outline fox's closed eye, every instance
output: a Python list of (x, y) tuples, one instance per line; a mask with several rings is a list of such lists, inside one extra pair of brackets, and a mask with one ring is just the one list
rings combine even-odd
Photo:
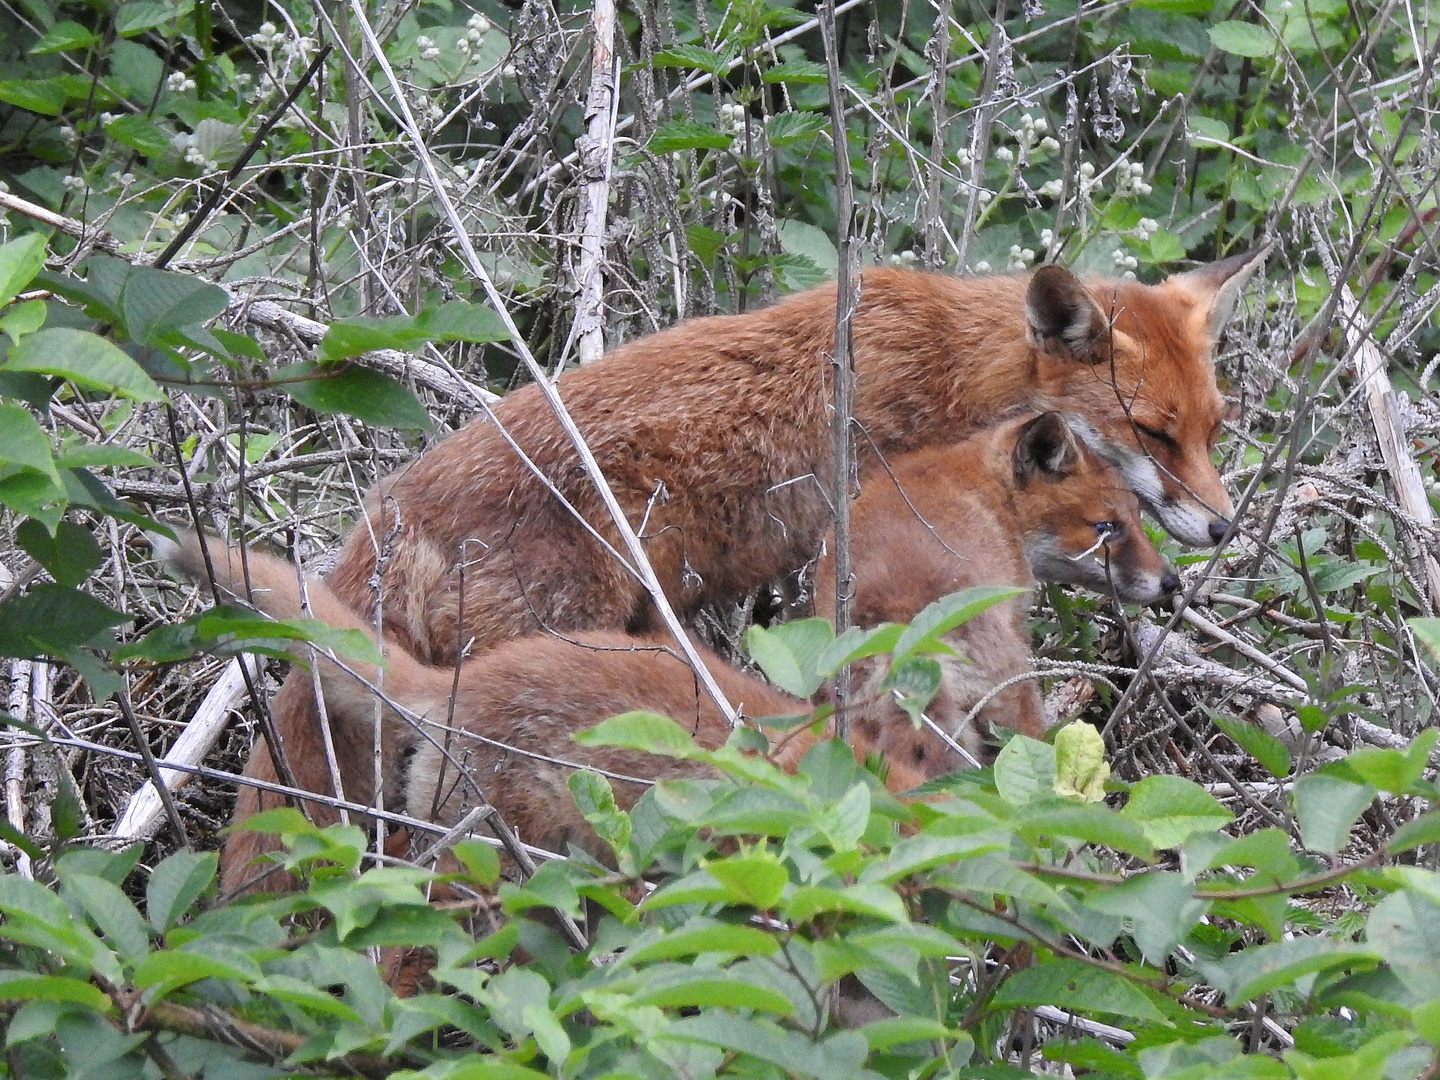
[(1178, 449), (1178, 442), (1171, 434), (1163, 429), (1139, 422), (1134, 420), (1134, 426), (1139, 433), (1148, 438), (1167, 447)]

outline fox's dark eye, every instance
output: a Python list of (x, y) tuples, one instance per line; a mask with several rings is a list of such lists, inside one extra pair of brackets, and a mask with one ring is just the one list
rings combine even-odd
[(1144, 436), (1160, 444), (1173, 449), (1178, 449), (1178, 444), (1174, 437), (1164, 430), (1135, 421), (1134, 425), (1137, 431)]

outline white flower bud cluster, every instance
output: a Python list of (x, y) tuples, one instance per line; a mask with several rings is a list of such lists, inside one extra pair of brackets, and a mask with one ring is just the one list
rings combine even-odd
[(976, 274), (986, 274), (991, 272), (993, 268), (989, 262), (985, 260), (980, 260), (975, 263), (973, 269)]
[(1064, 188), (1063, 181), (1058, 178), (1047, 181), (1038, 188), (1038, 194), (1044, 197), (1052, 199), (1058, 199), (1062, 195)]
[(439, 57), (441, 51), (432, 38), (425, 35), (418, 35), (415, 40), (415, 45), (422, 60), (433, 60)]
[(1123, 195), (1132, 193), (1142, 196), (1149, 195), (1153, 190), (1152, 186), (1143, 180), (1145, 169), (1144, 164), (1137, 162), (1132, 163), (1121, 160), (1116, 167), (1116, 194)]
[(205, 157), (204, 153), (198, 146), (195, 135), (182, 133), (175, 136), (171, 139), (171, 147), (183, 152), (183, 159), (185, 163), (198, 166), (207, 171), (217, 171), (219, 166), (217, 161)]
[(1042, 230), (1039, 235), (1039, 241), (1042, 247), (1048, 251), (1054, 243), (1054, 234), (1052, 230), (1047, 228)]
[(905, 267), (913, 267), (918, 261), (918, 254), (912, 249), (907, 249), (894, 253), (889, 258), (890, 265)]
[(1023, 248), (1017, 244), (1010, 247), (1009, 251), (1010, 261), (1007, 268), (1013, 271), (1023, 271), (1033, 264), (1036, 258), (1035, 250), (1028, 248)]
[(179, 93), (195, 89), (197, 85), (196, 81), (182, 72), (173, 72), (166, 78), (166, 89), (172, 92)]
[(747, 108), (743, 105), (736, 103), (725, 103), (720, 106), (719, 113), (719, 125), (722, 130), (729, 130), (737, 135), (744, 135), (750, 124), (750, 119)]
[(284, 36), (272, 22), (266, 21), (260, 27), (257, 32), (246, 38), (250, 43), (263, 50), (269, 50), (284, 40)]
[(88, 189), (88, 183), (85, 178), (77, 175), (67, 175), (60, 180), (62, 185), (67, 191), (76, 192), (80, 192)]
[(1160, 228), (1159, 224), (1155, 219), (1149, 218), (1142, 218), (1133, 230), (1133, 233), (1138, 240), (1142, 242), (1147, 242)]

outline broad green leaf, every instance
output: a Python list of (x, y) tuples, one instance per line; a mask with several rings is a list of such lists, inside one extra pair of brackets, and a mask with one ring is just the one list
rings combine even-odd
[(1220, 22), (1209, 28), (1209, 37), (1216, 48), (1233, 55), (1254, 58), (1270, 57), (1276, 51), (1277, 43), (1275, 36), (1268, 28), (1251, 23), (1230, 20)]
[(313, 1012), (336, 1017), (357, 1024), (363, 1023), (363, 1018), (353, 1007), (337, 996), (317, 987), (302, 979), (279, 973), (265, 975), (253, 984), (256, 991), (277, 1000), (300, 1006)]
[(48, 116), (59, 116), (69, 96), (65, 79), (58, 77), (41, 79), (0, 80), (0, 102), (4, 102), (35, 113)]
[(567, 786), (579, 809), (598, 836), (616, 852), (617, 859), (629, 842), (631, 827), (628, 815), (617, 808), (613, 791), (607, 779), (590, 770), (577, 770), (568, 777)]
[(182, 950), (160, 950), (149, 954), (137, 963), (131, 979), (137, 988), (150, 991), (145, 1000), (150, 1003), (163, 998), (173, 990), (204, 978), (213, 978), (248, 984), (253, 981), (252, 974), (248, 968), (230, 963), (222, 959), (197, 952)]
[(1055, 764), (1055, 792), (1062, 797), (1073, 798), (1086, 802), (1098, 802), (1104, 799), (1104, 785), (1110, 774), (1110, 768), (1104, 757), (1105, 748), (1103, 739), (1094, 727), (1082, 721), (1075, 721), (1060, 729), (1054, 736)]
[(102, 563), (103, 554), (91, 531), (78, 523), (63, 520), (59, 522), (53, 535), (37, 522), (31, 519), (23, 522), (16, 528), (16, 537), (21, 547), (46, 569), (57, 583), (66, 586), (78, 586)]
[(1386, 847), (1386, 852), (1392, 855), (1407, 851), (1424, 844), (1440, 843), (1440, 810), (1433, 810), (1403, 824), (1395, 831)]
[(634, 711), (611, 717), (592, 727), (575, 733), (574, 741), (584, 746), (613, 746), (650, 752), (666, 756), (686, 758), (694, 756), (701, 751), (686, 730), (673, 720), (653, 712)]
[(1031, 801), (1052, 799), (1054, 795), (1055, 769), (1055, 753), (1053, 747), (1025, 736), (1017, 735), (1006, 743), (997, 756), (994, 766), (995, 784), (1002, 798), (1015, 807), (1022, 807)]
[(27, 336), (12, 349), (0, 370), (36, 372), (65, 378), (83, 388), (97, 390), (140, 401), (163, 401), (165, 396), (146, 372), (114, 344), (89, 332), (65, 327), (52, 327)]
[(1253, 757), (1275, 778), (1282, 779), (1289, 775), (1292, 765), (1291, 756), (1284, 744), (1255, 724), (1208, 709), (1213, 723), (1228, 737)]
[(149, 156), (157, 156), (166, 152), (171, 144), (171, 135), (145, 116), (126, 114), (111, 119), (105, 126), (106, 133), (123, 145)]
[(914, 618), (897, 643), (894, 652), (897, 660), (913, 652), (946, 652), (953, 651), (939, 640), (940, 636), (989, 608), (1008, 599), (1026, 594), (1025, 590), (1012, 587), (983, 585), (969, 587), (941, 598), (926, 607)]
[(829, 912), (844, 912), (902, 923), (908, 921), (908, 913), (899, 895), (887, 886), (875, 883), (842, 887), (807, 885), (796, 887), (786, 898), (780, 910), (786, 919), (798, 923), (809, 921), (819, 914)]
[(1195, 897), (1188, 881), (1179, 873), (1151, 870), (1130, 876), (1123, 884), (1092, 892), (1081, 901), (1084, 906), (1109, 914), (1125, 917), (1130, 932), (1151, 965), (1160, 966), (1176, 943), (1188, 934), (1206, 910), (1205, 902)]
[(1440, 998), (1440, 907), (1434, 901), (1411, 890), (1399, 890), (1382, 899), (1371, 912), (1366, 923), (1366, 941), (1382, 956), (1405, 985), (1421, 998)]
[(1197, 966), (1209, 983), (1225, 994), (1228, 1005), (1234, 1007), (1276, 988), (1287, 985), (1306, 974), (1336, 968), (1373, 965), (1381, 958), (1372, 950), (1351, 944), (1341, 939), (1322, 936), (1303, 936), (1250, 947), (1227, 956), (1218, 962), (1196, 961)]
[(152, 468), (158, 467), (154, 460), (127, 447), (111, 443), (87, 443), (67, 446), (55, 455), (56, 466), (62, 469), (74, 469), (94, 467), (110, 467), (114, 466)]
[(828, 83), (828, 73), (824, 64), (814, 61), (801, 59), (787, 61), (774, 65), (762, 72), (762, 81), (768, 83), (795, 83), (821, 85)]
[(1132, 820), (1102, 804), (1080, 804), (1053, 796), (1028, 803), (1012, 821), (1012, 826), (1018, 834), (1032, 840), (1042, 836), (1063, 837), (1104, 845), (1148, 861), (1154, 857), (1155, 844), (1143, 824)]
[(655, 155), (694, 149), (728, 149), (733, 142), (733, 136), (719, 131), (711, 126), (690, 121), (680, 120), (666, 122), (659, 125), (646, 144), (646, 148)]
[(637, 1006), (682, 1007), (730, 1007), (752, 1009), (787, 1016), (794, 1012), (794, 1007), (785, 995), (771, 988), (731, 977), (722, 972), (718, 975), (698, 973), (686, 979), (636, 994), (632, 1001)]
[(319, 359), (327, 364), (383, 349), (412, 351), (428, 340), (427, 334), (417, 328), (415, 318), (407, 315), (373, 318), (355, 318), (331, 323), (319, 347)]
[(826, 1079), (856, 1075), (869, 1049), (862, 1035), (853, 1031), (840, 1032), (821, 1042), (814, 1042), (798, 1032), (786, 1030), (771, 1022), (735, 1014), (722, 1009), (712, 1009), (673, 1022), (667, 1030), (667, 1037), (705, 1042), (719, 1047), (728, 1052), (748, 1055), (800, 1076)]
[(468, 874), (487, 887), (493, 887), (499, 879), (500, 873), (499, 857), (494, 847), (478, 840), (471, 839), (461, 841), (454, 845), (452, 852), (462, 865)]
[(45, 652), (57, 655), (72, 647), (90, 643), (109, 628), (132, 620), (134, 616), (113, 610), (88, 594), (55, 583), (40, 583), (0, 606), (0, 656), (26, 657)]
[(726, 58), (711, 50), (693, 44), (677, 43), (655, 53), (652, 59), (652, 65), (658, 67), (663, 66), (693, 68), (719, 75), (727, 65)]
[(869, 629), (852, 626), (828, 645), (816, 661), (817, 670), (828, 675), (836, 672), (845, 664), (873, 656), (891, 652), (905, 628), (902, 624), (888, 623)]
[(1417, 640), (1422, 643), (1431, 654), (1432, 659), (1440, 660), (1440, 618), (1412, 618), (1406, 622)]
[(62, 869), (60, 878), (66, 897), (76, 899), (111, 947), (115, 949), (126, 962), (133, 963), (144, 957), (149, 950), (149, 934), (145, 923), (132, 901), (113, 883), (97, 876), (65, 873)]
[[(0, 332), (4, 332), (14, 344), (23, 337), (39, 330), (43, 325), (47, 316), (46, 301), (35, 299), (11, 305), (0, 317)], [(21, 378), (23, 373), (10, 373), (9, 377), (13, 380)], [(18, 395), (30, 400), (35, 395), (28, 394)], [(4, 387), (0, 385), (0, 393), (4, 393)], [(47, 387), (45, 396), (48, 401), (48, 387)]]
[(378, 372), (351, 364), (324, 366), (309, 362), (281, 367), (273, 374), (282, 389), (298, 402), (318, 412), (329, 414), (343, 413), (377, 425), (402, 428), (427, 429), (433, 426), (423, 407), (410, 391), (398, 382)]
[[(824, 231), (808, 223), (791, 219), (780, 219), (776, 224), (781, 247), (786, 252), (807, 257), (827, 276), (833, 276), (838, 273), (839, 257), (834, 243)], [(809, 114), (782, 114), (792, 116)]]
[(892, 884), (905, 877), (936, 867), (975, 857), (990, 852), (1006, 850), (1010, 844), (1002, 833), (988, 832), (954, 836), (944, 836), (924, 833), (904, 838), (897, 842), (883, 861), (875, 862), (866, 867), (860, 878), (862, 882), (878, 882)]
[(627, 949), (618, 960), (621, 965), (633, 965), (709, 953), (733, 956), (770, 956), (780, 947), (777, 939), (753, 927), (717, 922), (707, 918), (700, 918), (680, 929), (647, 941), (642, 939)]
[(871, 1050), (884, 1050), (899, 1044), (914, 1042), (943, 1041), (954, 1041), (960, 1044), (955, 1047), (956, 1059), (965, 1060), (969, 1055), (970, 1037), (962, 1031), (949, 1028), (937, 1020), (921, 1016), (901, 1015), (875, 1021), (859, 1029)]
[(991, 1006), (998, 1009), (1045, 1004), (1073, 1010), (1083, 1014), (1099, 1012), (1129, 1017), (1162, 1024), (1168, 1023), (1163, 1014), (1137, 986), (1116, 973), (1086, 964), (1078, 960), (1061, 958), (1042, 962), (1013, 974), (1002, 983), (990, 1001)]
[(60, 479), (54, 460), (50, 438), (28, 410), (20, 406), (0, 403), (0, 465), (17, 465), (36, 470), (59, 485)]
[[(771, 117), (766, 128), (766, 135), (772, 147), (780, 147), (811, 139), (829, 127), (828, 119), (816, 113), (792, 111), (787, 111)], [(823, 269), (826, 264), (818, 263)]]
[(92, 31), (72, 20), (63, 20), (48, 29), (29, 51), (31, 55), (39, 55), (80, 48), (86, 48), (99, 42), (101, 38)]
[(836, 851), (849, 851), (856, 847), (869, 824), (871, 807), (870, 789), (863, 783), (857, 783), (850, 786), (837, 804), (826, 809), (815, 821), (816, 826), (827, 839)]
[(893, 692), (895, 701), (915, 725), (923, 723), (922, 714), (940, 688), (943, 674), (939, 664), (933, 657), (912, 654), (896, 660), (889, 669), (881, 686), (882, 692)]
[(762, 910), (775, 908), (788, 881), (788, 874), (785, 867), (776, 856), (766, 850), (760, 849), (734, 855), (707, 863), (705, 868), (714, 879), (722, 884), (730, 896), (731, 902), (749, 905)]
[(1348, 842), (1351, 828), (1365, 808), (1369, 806), (1376, 793), (1372, 787), (1325, 775), (1309, 775), (1296, 782), (1293, 793), (1297, 818), (1303, 842), (1309, 849), (1336, 856)]
[(218, 857), (212, 852), (198, 853), (180, 850), (161, 861), (151, 873), (146, 890), (148, 920), (154, 929), (163, 933), (175, 926), (215, 878)]
[(1334, 1056), (1313, 1057), (1296, 1049), (1287, 1050), (1283, 1055), (1285, 1063), (1292, 1069), (1297, 1080), (1361, 1080), (1365, 1078), (1382, 1078), (1394, 1075), (1387, 1066), (1389, 1059), (1415, 1042), (1413, 1035), (1404, 1031), (1387, 1031), (1370, 1037), (1356, 1052)]
[(509, 341), (509, 333), (499, 315), (491, 309), (482, 305), (455, 300), (436, 308), (425, 308), (416, 318), (416, 327), (432, 340), (480, 343)]
[(126, 328), (133, 341), (163, 345), (168, 332), (203, 323), (223, 313), (229, 302), (228, 294), (222, 288), (190, 275), (147, 267), (134, 267), (126, 278), (121, 303)]
[(1380, 572), (1384, 566), (1335, 559), (1325, 561), (1311, 568), (1312, 579), (1316, 589), (1320, 594), (1325, 595), (1340, 591), (1366, 580)]
[(0, 308), (7, 304), (30, 283), (44, 264), (46, 240), (41, 233), (30, 233), (0, 245)]
[(1184, 778), (1166, 774), (1145, 777), (1132, 790), (1122, 815), (1140, 825), (1156, 848), (1162, 849), (1180, 846), (1192, 833), (1218, 830), (1230, 822), (1234, 816), (1221, 804), (1198, 785)]
[(137, 35), (144, 31), (169, 24), (177, 17), (176, 8), (163, 0), (128, 0), (117, 7), (115, 18), (115, 31), (123, 37), (129, 37)]
[(101, 1012), (112, 1012), (114, 1007), (107, 995), (96, 987), (82, 980), (58, 975), (30, 974), (24, 971), (0, 970), (0, 1001), (46, 1001), (76, 1004)]
[(824, 618), (808, 618), (781, 624), (769, 629), (753, 624), (746, 633), (746, 646), (752, 658), (771, 681), (787, 692), (806, 699), (817, 690), (830, 673), (817, 669), (817, 662), (834, 639), (833, 627)]

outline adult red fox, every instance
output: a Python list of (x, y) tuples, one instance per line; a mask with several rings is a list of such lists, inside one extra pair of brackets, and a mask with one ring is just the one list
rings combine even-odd
[[(1135, 603), (1152, 603), (1175, 592), (1180, 582), (1143, 532), (1137, 500), (1118, 472), (1084, 444), (1085, 421), (1050, 412), (1005, 422), (952, 446), (929, 448), (886, 463), (870, 462), (861, 475), (861, 494), (851, 508), (853, 618), (860, 625), (908, 621), (937, 597), (980, 583), (1032, 587), (1037, 580), (1079, 585)], [(943, 636), (964, 657), (938, 655), (943, 680), (926, 714), (978, 761), (987, 758), (986, 739), (995, 724), (1038, 738), (1047, 728), (1035, 682), (1020, 681), (996, 693), (966, 728), (961, 722), (999, 684), (1032, 668), (1024, 597), (1015, 597), (984, 611)], [(914, 728), (906, 714), (880, 688), (887, 666), (873, 660), (857, 664), (851, 733), (858, 746), (884, 742), (887, 763), (930, 777), (965, 765), (930, 730)], [(828, 552), (815, 570), (817, 611), (833, 608), (833, 570)]]
[[(954, 440), (1019, 409), (1061, 409), (1089, 420), (1096, 449), (1119, 467), (1130, 485), (1173, 534), (1190, 543), (1214, 543), (1227, 528), (1230, 503), (1209, 456), (1226, 408), (1215, 386), (1211, 350), (1262, 253), (1253, 251), (1172, 276), (1160, 284), (1080, 279), (1057, 266), (1042, 267), (1031, 275), (958, 278), (891, 269), (866, 270), (854, 319), (855, 422), (863, 440), (886, 456)], [(644, 545), (668, 597), (682, 612), (748, 592), (813, 560), (829, 522), (833, 471), (830, 414), (835, 288), (807, 291), (753, 313), (689, 320), (611, 351), (599, 362), (561, 375), (559, 391)], [(417, 658), (438, 664), (540, 629), (656, 631), (649, 598), (611, 549), (616, 536), (573, 448), (535, 387), (522, 387), (495, 407), (500, 426), (476, 419), (376, 486), (329, 582), (341, 601), (358, 611), (380, 610), (385, 631)], [(291, 678), (271, 705), (298, 783), (315, 791), (329, 787), (307, 678)], [(271, 757), (261, 746), (247, 764), (247, 776), (274, 779)], [(237, 819), (274, 802), (246, 788), (236, 808)]]

